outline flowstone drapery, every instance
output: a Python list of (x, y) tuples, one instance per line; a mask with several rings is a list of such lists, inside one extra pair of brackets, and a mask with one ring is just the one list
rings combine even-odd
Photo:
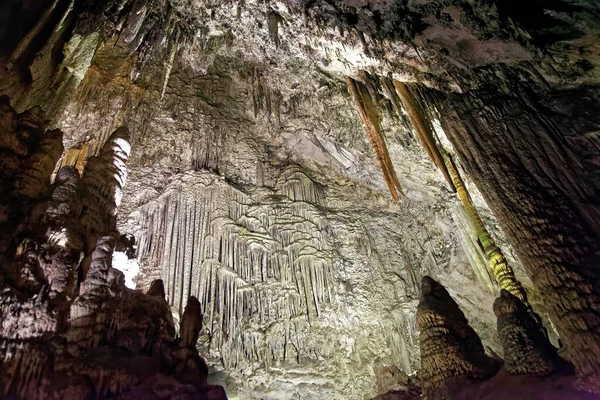
[[(333, 301), (331, 290), (333, 274), (325, 220), (319, 207), (320, 192), (318, 186), (296, 166), (290, 166), (282, 173), (274, 190), (263, 188), (247, 193), (222, 182), (218, 176), (210, 173), (198, 173), (186, 176), (157, 200), (145, 206), (133, 216), (139, 225), (137, 256), (141, 264), (161, 269), (169, 302), (180, 311), (187, 296), (198, 296), (212, 342), (219, 349), (226, 365), (236, 365), (238, 357), (248, 357), (266, 363), (271, 356), (283, 361), (290, 356), (296, 320), (306, 323), (319, 316), (321, 310)], [(257, 340), (272, 342), (268, 347), (271, 355), (263, 354)], [(250, 328), (256, 324), (263, 327), (268, 320), (272, 334)]]

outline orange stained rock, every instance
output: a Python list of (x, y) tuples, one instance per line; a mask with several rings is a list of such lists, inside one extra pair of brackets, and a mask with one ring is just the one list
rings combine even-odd
[(375, 155), (375, 157), (383, 173), (384, 179), (393, 199), (397, 201), (400, 194), (405, 196), (394, 169), (383, 135), (380, 123), (380, 117), (369, 94), (361, 84), (350, 77), (346, 77), (348, 89), (353, 102), (354, 102), (361, 119), (367, 130), (367, 134)]

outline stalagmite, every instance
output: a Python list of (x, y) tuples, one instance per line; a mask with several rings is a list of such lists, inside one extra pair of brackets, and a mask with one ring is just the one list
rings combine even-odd
[(203, 318), (200, 304), (197, 298), (191, 295), (188, 299), (186, 307), (181, 318), (180, 336), (181, 338), (181, 346), (186, 347), (195, 345), (198, 339), (199, 333), (201, 331)]
[(147, 293), (147, 295), (157, 297), (161, 297), (159, 298), (165, 299), (165, 293), (164, 284), (162, 279), (158, 279), (158, 280), (153, 281)]
[(541, 376), (548, 375), (555, 371), (559, 363), (556, 350), (551, 344), (537, 321), (532, 316), (525, 304), (509, 292), (503, 289), (494, 303), (494, 312), (497, 318), (497, 326), (499, 338), (504, 350), (504, 366), (510, 373)]
[(78, 190), (78, 185), (80, 180), (78, 171), (72, 167), (62, 167), (58, 172), (56, 176), (51, 197), (46, 210), (46, 218), (53, 228), (62, 228), (71, 224), (79, 215), (81, 211), (81, 205)]
[(115, 246), (115, 239), (109, 236), (105, 236), (98, 239), (97, 244), (91, 256), (90, 268), (89, 271), (81, 285), (80, 291), (80, 295), (84, 295), (89, 292), (93, 292), (105, 288), (108, 281), (109, 271), (112, 265), (112, 253)]
[(469, 324), (463, 313), (444, 287), (426, 275), (422, 281), (422, 294), (417, 310), (416, 320), (417, 326), (420, 331), (421, 361), (421, 371), (420, 375), (424, 399), (440, 399), (447, 398), (447, 391), (450, 385), (465, 383), (468, 379), (485, 379), (495, 374), (499, 366), (497, 362), (486, 355), (481, 341)]
[(387, 186), (394, 200), (399, 200), (399, 195), (404, 195), (390, 158), (380, 124), (380, 117), (375, 105), (369, 93), (360, 82), (356, 81), (350, 77), (346, 77), (347, 86), (352, 100), (367, 130), (367, 134), (374, 151), (375, 157), (382, 171)]
[(15, 185), (16, 193), (31, 198), (38, 198), (46, 196), (50, 189), (50, 179), (55, 165), (59, 158), (63, 150), (62, 139), (63, 134), (59, 129), (51, 131), (47, 131), (42, 137), (38, 145), (29, 159), (27, 169), (23, 170), (17, 177)]
[[(2, 96), (0, 99), (0, 147), (20, 156), (26, 156), (29, 150), (24, 136), (20, 133), (19, 124), (19, 117), (16, 111), (10, 106), (10, 99), (6, 96)], [(3, 163), (5, 176), (10, 175), (5, 160)]]
[(81, 180), (81, 186), (83, 206), (80, 219), (81, 229), (80, 235), (86, 238), (86, 250), (90, 249), (98, 235), (112, 233), (116, 228), (116, 214), (122, 195), (122, 189), (125, 183), (127, 175), (126, 163), (130, 155), (129, 130), (125, 127), (121, 127), (112, 134), (102, 148), (98, 157), (93, 157), (89, 159), (83, 176)]

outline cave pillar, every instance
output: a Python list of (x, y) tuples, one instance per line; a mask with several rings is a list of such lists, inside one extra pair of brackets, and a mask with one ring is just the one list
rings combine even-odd
[(533, 97), (526, 90), (514, 89), (519, 97), (504, 93), (480, 91), (454, 95), (445, 102), (442, 113), (442, 125), (467, 171), (476, 183), (515, 249), (551, 317), (584, 388), (600, 393), (600, 259), (598, 255), (600, 209), (597, 204), (600, 178), (599, 168), (583, 157), (587, 150), (576, 142), (593, 129), (588, 117), (578, 117), (575, 107), (591, 110), (598, 109), (597, 105), (589, 100), (594, 94), (573, 92), (560, 96)]

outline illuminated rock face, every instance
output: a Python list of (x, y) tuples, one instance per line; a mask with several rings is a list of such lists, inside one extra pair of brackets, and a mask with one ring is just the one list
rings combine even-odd
[[(596, 309), (600, 299), (600, 290), (595, 283), (597, 279), (598, 208), (590, 199), (598, 194), (598, 170), (595, 166), (595, 157), (586, 150), (588, 137), (595, 143), (595, 135), (588, 132), (594, 119), (581, 118), (575, 111), (577, 106), (590, 111), (598, 108), (597, 103), (590, 101), (597, 93), (586, 89), (544, 102), (545, 92), (535, 84), (531, 84), (529, 93), (523, 87), (524, 96), (503, 95), (498, 97), (489, 93), (480, 93), (454, 99), (452, 108), (448, 108), (446, 123), (448, 135), (457, 145), (457, 152), (462, 155), (467, 169), (473, 171), (473, 176), (506, 231), (544, 303), (565, 347), (566, 354), (583, 382), (589, 381), (589, 389), (597, 391), (600, 342), (596, 327), (600, 321)], [(520, 150), (513, 152), (502, 151), (515, 140), (520, 140)], [(567, 124), (561, 115), (573, 115)], [(478, 126), (467, 133), (464, 126)], [(540, 108), (540, 112), (532, 111), (532, 105)]]
[[(183, 329), (189, 345), (198, 333), (198, 346), (214, 379), (223, 382), (233, 397), (276, 399), (314, 398), (349, 399), (384, 395), (378, 382), (385, 371), (419, 372), (421, 356), (416, 314), (421, 278), (429, 276), (444, 285), (461, 310), (451, 313), (462, 324), (466, 318), (486, 349), (506, 355), (507, 369), (523, 372), (518, 349), (508, 347), (499, 335), (492, 306), (500, 285), (529, 302), (542, 318), (554, 343), (559, 335), (566, 354), (588, 390), (593, 390), (599, 363), (597, 261), (598, 229), (598, 81), (597, 1), (533, 2), (529, 8), (511, 1), (369, 1), (213, 2), (164, 0), (154, 1), (33, 1), (0, 3), (0, 94), (10, 94), (16, 112), (3, 97), (0, 103), (0, 188), (10, 201), (0, 195), (0, 247), (5, 309), (14, 317), (3, 320), (3, 337), (12, 339), (56, 331), (92, 348), (102, 347), (112, 334), (94, 334), (90, 326), (106, 331), (104, 315), (122, 306), (119, 340), (136, 358), (153, 339), (136, 340), (135, 322), (124, 322), (127, 312), (139, 317), (135, 304), (157, 305), (161, 318), (195, 322)], [(207, 371), (192, 347), (143, 322), (166, 341), (164, 354), (175, 373), (157, 380), (151, 390), (161, 398), (161, 381), (186, 384)], [(136, 287), (150, 292), (150, 299), (122, 288), (122, 277), (109, 267), (112, 258), (141, 265)], [(473, 202), (466, 211), (451, 190), (454, 183), (443, 161), (449, 153)], [(484, 399), (494, 388), (504, 377), (501, 373), (464, 395)], [(50, 345), (35, 341), (27, 350), (39, 360), (51, 360)], [(413, 396), (412, 379), (389, 385), (389, 390)], [(183, 318), (188, 298), (198, 299), (193, 318)], [(527, 396), (537, 386), (520, 375), (512, 382), (525, 382)], [(517, 323), (499, 307), (502, 327)], [(548, 365), (540, 355), (534, 373), (542, 373)], [(67, 385), (87, 393), (83, 378)], [(132, 386), (109, 373), (118, 389)], [(458, 346), (455, 360), (470, 359)], [(42, 362), (30, 368), (38, 381)], [(142, 386), (136, 386), (136, 396), (149, 397)], [(478, 371), (472, 359), (464, 371)], [(103, 355), (115, 353), (114, 347), (97, 351)], [(123, 241), (119, 231), (134, 236)]]
[[(182, 338), (176, 338), (170, 307), (160, 293), (160, 283), (153, 284), (150, 296), (125, 288), (123, 274), (111, 267), (113, 249), (118, 239), (105, 233), (111, 233), (102, 217), (114, 220), (118, 203), (116, 190), (121, 188), (125, 172), (123, 130), (117, 130), (104, 147), (97, 161), (90, 161), (81, 181), (76, 170), (64, 167), (58, 172), (54, 187), (50, 191), (50, 178), (62, 147), (60, 130), (54, 130), (39, 139), (33, 136), (25, 152), (14, 157), (22, 166), (13, 178), (8, 170), (0, 181), (3, 188), (16, 188), (3, 192), (7, 216), (0, 225), (6, 236), (2, 243), (0, 279), (0, 397), (26, 399), (68, 398), (73, 399), (104, 398), (173, 398), (192, 399), (226, 399), (223, 388), (207, 384), (208, 369), (195, 347), (202, 319), (198, 300), (190, 298), (182, 323)], [(15, 129), (0, 133), (5, 137), (12, 135), (18, 140), (23, 137), (23, 129), (36, 128), (34, 132), (43, 132), (43, 123), (30, 117), (26, 128), (19, 124), (24, 114), (18, 116), (6, 102), (3, 117), (17, 119), (16, 123), (4, 125)], [(87, 233), (84, 238), (98, 237), (95, 245), (87, 255), (81, 241), (71, 242), (68, 236), (57, 242), (55, 233), (67, 229), (67, 221), (69, 229)], [(82, 218), (86, 207), (102, 214), (92, 223)], [(98, 185), (91, 185), (85, 175), (101, 177)], [(19, 147), (6, 141), (3, 152)], [(17, 215), (24, 223), (15, 226), (10, 223)], [(83, 208), (74, 206), (77, 202), (85, 204)]]

